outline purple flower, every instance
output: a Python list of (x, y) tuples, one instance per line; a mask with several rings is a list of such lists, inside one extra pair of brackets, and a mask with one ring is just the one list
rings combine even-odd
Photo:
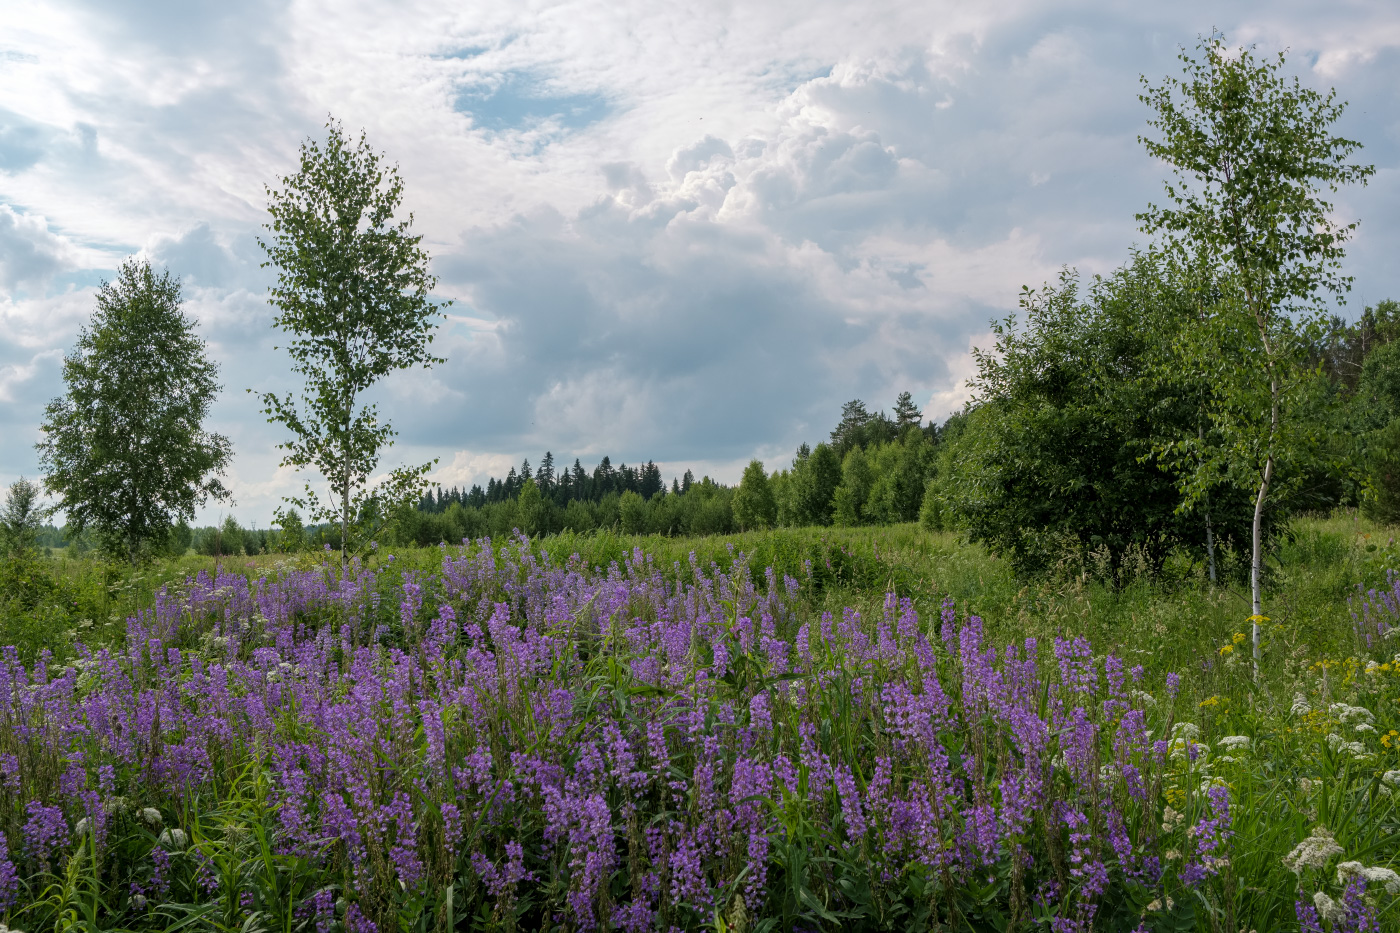
[(859, 792), (851, 769), (844, 765), (837, 765), (833, 770), (835, 784), (841, 801), (842, 812), (848, 838), (857, 845), (866, 834), (868, 828)]
[(1343, 906), (1346, 914), (1334, 924), (1333, 933), (1380, 933), (1381, 929), (1376, 909), (1365, 901), (1366, 882), (1362, 877), (1352, 876), (1343, 893)]
[(67, 842), (69, 835), (69, 827), (60, 808), (46, 805), (32, 799), (26, 807), (28, 818), (23, 829), (25, 844), (25, 853), (29, 858), (47, 866), (52, 855), (57, 847)]
[(1295, 902), (1295, 912), (1299, 925), (1300, 933), (1325, 933), (1318, 912), (1313, 904), (1300, 898)]
[[(0, 854), (0, 912), (4, 912), (15, 904), (19, 892), (19, 879), (17, 871), (7, 852)], [(0, 847), (4, 841), (0, 838)]]

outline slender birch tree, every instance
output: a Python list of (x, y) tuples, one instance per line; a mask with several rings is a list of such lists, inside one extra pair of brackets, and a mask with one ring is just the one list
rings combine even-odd
[(430, 464), (395, 468), (374, 489), (369, 486), (382, 449), (392, 445), (395, 430), (363, 396), (375, 383), (393, 371), (444, 362), (429, 352), (442, 307), (428, 296), (437, 281), (428, 271), (429, 256), (411, 230), (413, 215), (396, 221), (404, 190), (397, 170), (371, 149), (363, 132), (356, 143), (331, 119), (324, 145), (310, 139), (301, 146), (299, 172), (283, 179), (280, 191), (269, 188), (270, 238), (259, 241), (278, 277), (269, 294), (279, 313), (273, 324), (288, 335), (292, 369), (306, 380), (300, 400), (271, 393), (260, 394), (268, 420), (288, 427), (293, 437), (280, 446), (286, 452), (282, 465), (317, 469), (330, 486), (330, 501), (322, 500), (307, 482), (304, 495), (285, 500), (317, 520), (334, 522), (340, 529), (342, 571), (351, 541), (363, 537), (360, 520), (389, 515), (403, 502), (419, 498)]
[(1309, 337), (1330, 298), (1342, 302), (1352, 279), (1341, 274), (1342, 249), (1358, 225), (1336, 221), (1328, 195), (1346, 184), (1365, 182), (1375, 168), (1347, 161), (1362, 144), (1331, 133), (1345, 106), (1331, 89), (1323, 95), (1281, 75), (1285, 57), (1257, 59), (1251, 49), (1232, 49), (1215, 32), (1181, 55), (1182, 74), (1154, 86), (1144, 76), (1141, 100), (1151, 108), (1156, 138), (1139, 137), (1149, 154), (1169, 165), (1173, 176), (1164, 184), (1169, 206), (1150, 205), (1138, 218), (1145, 233), (1164, 233), (1167, 247), (1184, 266), (1204, 260), (1215, 270), (1218, 298), (1178, 340), (1177, 352), (1210, 384), (1207, 419), (1223, 443), (1207, 443), (1207, 431), (1177, 441), (1166, 454), (1182, 469), (1184, 491), (1194, 506), (1224, 474), (1251, 480), (1255, 489), (1251, 567), (1253, 656), (1257, 672), (1261, 652), (1263, 517), (1281, 465), (1301, 456), (1312, 439), (1297, 412), (1317, 373), (1308, 356)]

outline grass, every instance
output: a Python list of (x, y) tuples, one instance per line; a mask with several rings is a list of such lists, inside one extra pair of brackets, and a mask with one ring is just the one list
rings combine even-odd
[[(1199, 762), (1175, 755), (1156, 772), (1158, 797), (1133, 825), (1167, 837), (1172, 812), (1205, 820), (1204, 788), (1222, 781), (1231, 789), (1233, 838), (1230, 865), (1191, 899), (1134, 901), (1127, 881), (1113, 917), (1151, 919), (1150, 929), (1298, 929), (1293, 904), (1300, 891), (1341, 899), (1336, 865), (1344, 858), (1375, 867), (1396, 867), (1399, 823), (1390, 797), (1391, 771), (1400, 779), (1400, 665), (1388, 657), (1400, 644), (1366, 643), (1354, 620), (1361, 591), (1384, 586), (1400, 559), (1392, 530), (1349, 514), (1300, 520), (1277, 547), (1269, 568), (1265, 656), (1257, 679), (1243, 653), (1249, 604), (1240, 554), (1224, 551), (1221, 583), (1210, 584), (1202, 566), (1178, 558), (1156, 573), (1144, 569), (1113, 585), (1094, 572), (1093, 561), (1065, 560), (1051, 578), (1018, 581), (1005, 564), (952, 535), (910, 525), (883, 528), (782, 530), (693, 539), (602, 534), (556, 536), (528, 545), (562, 563), (571, 555), (598, 571), (646, 562), (671, 581), (695, 579), (697, 568), (731, 575), (742, 558), (763, 590), (764, 570), (802, 582), (790, 628), (853, 609), (868, 621), (881, 618), (889, 592), (912, 601), (931, 633), (946, 600), (984, 621), (986, 641), (998, 648), (1028, 638), (1086, 637), (1095, 649), (1144, 667), (1142, 686), (1153, 696), (1149, 725), (1180, 751), (1201, 748)], [(171, 857), (191, 870), (175, 882), (182, 901), (150, 909), (141, 928), (232, 929), (248, 918), (229, 892), (244, 883), (291, 924), (294, 904), (330, 889), (308, 881), (325, 867), (276, 843), (278, 775), (231, 757), (213, 786), (187, 799), (175, 794), (159, 804), (166, 820), (190, 830), (190, 848)], [(317, 570), (324, 554), (213, 558), (188, 556), (133, 570), (91, 558), (57, 558), (23, 572), (39, 603), (18, 610), (19, 590), (6, 591), (1, 638), (30, 658), (47, 649), (61, 662), (73, 656), (75, 643), (122, 645), (126, 618), (152, 605), (159, 588), (205, 572), (273, 577), (290, 568)], [(772, 804), (784, 828), (774, 851), (770, 907), (813, 928), (833, 928), (811, 904), (859, 903), (886, 912), (942, 896), (957, 916), (980, 916), (1001, 894), (937, 894), (937, 878), (909, 876), (897, 891), (861, 873), (860, 853), (846, 850), (842, 818), (820, 803), (786, 800)], [(844, 687), (789, 715), (816, 724), (833, 757), (856, 763), (889, 743), (878, 706), (852, 707), (847, 662), (834, 654), (817, 659)], [(24, 916), (84, 917), (89, 929), (108, 928), (115, 909), (98, 907), (99, 892), (81, 842), (46, 882), (28, 888), (44, 902)], [(584, 638), (576, 649), (598, 704), (621, 722), (645, 712), (655, 693)], [(401, 593), (404, 581), (442, 571), (443, 550), (380, 548), (371, 559), (386, 594)], [(1282, 860), (1318, 826), (1326, 827), (1345, 854), (1296, 876)], [(756, 656), (739, 655), (715, 701), (768, 689)], [(448, 867), (448, 901), (419, 898), (416, 924), (451, 904), (466, 910), (472, 870)], [(159, 848), (154, 832), (122, 817), (132, 866)], [(1400, 911), (1380, 887), (1368, 893), (1385, 929), (1400, 928)], [(422, 730), (392, 736), (396, 756), (410, 760), (425, 741)], [(203, 620), (188, 612), (179, 644), (200, 651)], [(1059, 825), (1048, 820), (1039, 826), (1042, 859), (1055, 859)], [(565, 859), (552, 864), (555, 895), (575, 885)], [(225, 872), (222, 901), (211, 895), (196, 870)], [(684, 926), (733, 927), (742, 921), (690, 913)], [(505, 923), (478, 899), (472, 929)], [(9, 844), (17, 851), (20, 799), (3, 798), (11, 808)], [(381, 910), (409, 910), (378, 878)], [(964, 660), (941, 655), (940, 671), (956, 682)], [(26, 741), (0, 723), (0, 752)], [(1221, 751), (1228, 737), (1249, 739), (1244, 752)], [(300, 742), (320, 741), (289, 720), (286, 727)], [(1168, 704), (1167, 675), (1180, 676), (1180, 693)], [(1172, 830), (1183, 848), (1195, 839), (1183, 825)], [(514, 818), (522, 828), (536, 818), (527, 807)], [(392, 626), (397, 612), (389, 601), (383, 618)], [(852, 927), (882, 928), (867, 916)]]

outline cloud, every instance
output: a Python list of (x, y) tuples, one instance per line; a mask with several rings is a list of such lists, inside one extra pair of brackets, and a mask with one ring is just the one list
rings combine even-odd
[(72, 268), (76, 259), (75, 252), (65, 239), (50, 232), (43, 216), (18, 213), (8, 205), (0, 204), (0, 288), (12, 291), (26, 287), (41, 290), (60, 272)]
[[(385, 465), (440, 458), (437, 476), (463, 486), (551, 449), (558, 460), (694, 463), (731, 480), (754, 453), (781, 464), (799, 442), (824, 438), (844, 401), (859, 396), (879, 408), (907, 388), (938, 418), (962, 406), (973, 346), (985, 343), (987, 320), (1013, 310), (1020, 287), (1050, 280), (1062, 265), (1107, 272), (1143, 240), (1132, 215), (1160, 194), (1162, 173), (1136, 141), (1146, 129), (1137, 76), (1174, 73), (1177, 49), (1215, 22), (1233, 39), (1290, 52), (1304, 80), (1354, 101), (1341, 126), (1382, 169), (1369, 187), (1337, 196), (1338, 214), (1363, 220), (1346, 265), (1364, 301), (1399, 293), (1400, 90), (1400, 16), (1378, 5), (1330, 9), (1251, 2), (1232, 8), (1227, 22), (1204, 1), (1162, 6), (914, 3), (904, 2), (660, 6), (590, 2), (559, 7), (502, 4), (466, 9), (436, 0), (406, 0), (389, 15), (380, 3), (307, 0), (290, 5), (49, 3), (0, 7), (0, 381), (7, 429), (34, 434), (45, 400), (59, 393), (58, 361), (90, 309), (92, 287), (125, 256), (141, 253), (177, 274), (226, 387), (212, 425), (233, 438), (239, 517), (264, 515), (301, 481), (276, 467), (279, 430), (266, 424), (249, 389), (284, 392), (298, 387), (271, 323), (257, 234), (265, 218), (266, 187), (295, 169), (297, 145), (332, 112), (400, 165), (406, 201), (452, 306), (435, 345), (446, 365), (393, 375), (371, 395), (402, 432)], [(25, 444), (0, 449), (0, 479), (35, 469)]]

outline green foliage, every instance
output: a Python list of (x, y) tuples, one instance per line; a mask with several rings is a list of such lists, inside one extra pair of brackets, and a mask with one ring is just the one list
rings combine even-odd
[(1365, 465), (1371, 494), (1364, 502), (1363, 507), (1367, 515), (1374, 520), (1390, 524), (1400, 522), (1400, 417), (1396, 417), (1384, 427), (1373, 433), (1368, 442)]
[(47, 405), (38, 449), (46, 487), (60, 497), (55, 507), (65, 513), (74, 535), (92, 527), (106, 549), (134, 561), (162, 544), (176, 519), (190, 519), (206, 498), (227, 499), (229, 494), (219, 480), (231, 457), (229, 440), (201, 427), (218, 390), (216, 365), (206, 358), (204, 343), (194, 334), (194, 322), (181, 311), (180, 283), (167, 272), (156, 276), (148, 263), (131, 260), (121, 265), (115, 282), (104, 282), (97, 296), (97, 309), (62, 366), (66, 394)]
[[(1303, 518), (1279, 544), (1278, 602), (1289, 612), (1267, 631), (1274, 643), (1259, 683), (1237, 659), (1248, 591), (1232, 583), (1209, 588), (1196, 566), (1176, 559), (1116, 586), (1072, 575), (1021, 581), (1006, 563), (948, 534), (930, 534), (914, 526), (793, 530), (688, 539), (563, 534), (528, 545), (562, 563), (573, 553), (589, 568), (627, 567), (636, 547), (646, 548), (646, 566), (672, 581), (690, 573), (692, 551), (699, 566), (773, 568), (775, 584), (788, 575), (801, 582), (801, 596), (782, 633), (803, 622), (818, 632), (822, 613), (850, 605), (861, 613), (848, 622), (877, 639), (888, 590), (913, 599), (934, 642), (939, 605), (945, 597), (983, 617), (990, 645), (1082, 635), (1146, 672), (1138, 686), (1155, 694), (1164, 723), (1163, 673), (1179, 670), (1183, 686), (1171, 709), (1171, 723), (1190, 723), (1196, 732), (1162, 730), (1175, 755), (1166, 786), (1150, 789), (1186, 818), (1173, 829), (1184, 854), (1194, 842), (1186, 831), (1199, 817), (1204, 786), (1225, 780), (1232, 796), (1228, 884), (1145, 914), (1150, 929), (1289, 929), (1295, 899), (1310, 900), (1314, 889), (1335, 892), (1336, 861), (1396, 867), (1395, 810), (1383, 775), (1400, 767), (1400, 748), (1390, 730), (1400, 729), (1400, 676), (1391, 664), (1368, 666), (1371, 653), (1387, 660), (1394, 648), (1370, 650), (1352, 622), (1348, 600), (1356, 585), (1378, 587), (1400, 555), (1387, 530), (1349, 512), (1327, 520)], [(171, 883), (185, 907), (120, 917), (123, 929), (168, 929), (176, 915), (238, 928), (240, 898), (247, 893), (264, 923), (297, 930), (298, 907), (323, 887), (361, 902), (382, 893), (425, 929), (450, 906), (445, 882), (428, 897), (355, 890), (354, 874), (342, 865), (324, 866), (275, 843), (283, 829), (274, 766), (225, 768), (235, 750), (209, 749), (220, 777), (217, 792), (180, 811), (168, 805), (161, 785), (151, 784), (133, 804), (160, 806), (166, 827), (182, 827), (188, 841), (172, 859)], [(956, 903), (969, 928), (998, 928), (990, 912), (1006, 892), (1007, 876), (950, 891), (917, 871), (890, 883), (869, 876), (860, 852), (817, 830), (813, 808), (838, 804), (795, 793), (769, 801), (785, 822), (774, 846), (766, 900), (783, 930), (821, 913), (810, 905), (843, 904), (840, 929), (918, 929), (912, 906)], [(93, 928), (112, 928), (116, 911), (129, 909), (128, 882), (149, 880), (151, 850), (161, 829), (134, 823), (133, 808), (111, 814), (108, 840), (131, 840), (129, 849), (108, 848), (99, 871), (86, 859), (76, 838), (46, 885), (27, 890), (22, 915), (4, 918), (27, 929), (48, 929), (63, 911), (93, 910)], [(110, 594), (114, 613), (125, 616), (150, 600), (151, 587), (174, 575), (214, 569), (214, 561), (190, 558), (138, 570), (99, 562), (46, 565), (57, 585)], [(813, 738), (832, 757), (862, 743), (887, 741), (860, 712), (849, 670), (812, 638), (813, 666), (830, 674), (830, 713)], [(598, 691), (577, 700), (583, 719), (595, 703), (642, 704), (655, 701), (625, 669), (608, 670), (590, 660)], [(1319, 825), (1329, 830), (1344, 853), (1325, 866), (1294, 875), (1282, 860)], [(395, 551), (392, 566), (381, 550), (378, 572), (392, 594), (393, 565), (417, 572), (442, 567), (438, 548)], [(1126, 930), (1137, 927), (1151, 898), (1105, 902), (1100, 916)], [(734, 652), (733, 672), (719, 690), (738, 690), (760, 670), (760, 655)], [(480, 901), (467, 867), (460, 866), (451, 909)], [(1359, 730), (1332, 710), (1335, 702), (1367, 709), (1376, 731)], [(408, 729), (392, 738), (397, 746), (425, 755), (426, 730)], [(1374, 886), (1383, 930), (1395, 927), (1396, 902)], [(264, 557), (246, 568), (251, 577), (266, 573), (286, 557)], [(458, 914), (463, 928), (489, 927), (500, 918)], [(118, 631), (88, 637), (89, 644), (121, 643)], [(198, 884), (201, 865), (219, 878), (218, 888)], [(383, 619), (398, 620), (398, 600), (384, 600)], [(1181, 736), (1193, 734), (1197, 760), (1189, 762)], [(1239, 751), (1221, 745), (1232, 735), (1250, 739)], [(680, 923), (698, 929), (712, 918), (692, 915)], [(500, 581), (502, 600), (512, 599), (513, 577)], [(977, 749), (949, 744), (951, 758)], [(116, 876), (113, 866), (136, 866), (131, 875)], [(1360, 750), (1332, 746), (1340, 740), (1359, 743)], [(1033, 844), (1049, 839), (1038, 823)], [(280, 712), (295, 729), (295, 709)], [(532, 811), (522, 808), (521, 827), (528, 826)], [(502, 728), (529, 728), (526, 719)]]
[(773, 491), (765, 467), (761, 461), (754, 459), (746, 467), (733, 500), (734, 518), (740, 528), (745, 530), (766, 528), (774, 524), (777, 517), (777, 509)]
[(647, 530), (647, 512), (646, 501), (636, 491), (628, 490), (622, 494), (618, 502), (619, 520), (622, 532), (626, 534), (644, 534)]
[[(1131, 552), (1158, 568), (1176, 547), (1195, 554), (1204, 550), (1204, 528), (1201, 513), (1188, 511), (1174, 477), (1150, 458), (1155, 446), (1195, 431), (1196, 412), (1191, 400), (1156, 378), (1158, 348), (1170, 335), (1168, 310), (1185, 300), (1156, 257), (1142, 253), (1109, 277), (1097, 277), (1083, 290), (1075, 273), (1064, 271), (1058, 284), (1021, 295), (1022, 317), (994, 323), (995, 349), (977, 352), (976, 405), (945, 442), (944, 468), (924, 510), (929, 522), (942, 522), (944, 513), (1022, 573), (1041, 573), (1069, 554), (1080, 560), (1101, 550), (1115, 576)], [(1248, 522), (1248, 501), (1221, 493), (1213, 501), (1217, 530), (1242, 537)]]
[(49, 512), (40, 505), (40, 487), (21, 476), (7, 490), (4, 507), (0, 514), (0, 557), (17, 557), (31, 552), (37, 549), (42, 523)]
[(874, 482), (874, 477), (867, 454), (861, 447), (852, 447), (842, 462), (841, 481), (835, 491), (833, 499), (833, 524), (844, 527), (852, 527), (864, 523), (866, 518), (866, 503)]
[(815, 525), (829, 525), (832, 521), (832, 506), (835, 492), (841, 481), (842, 463), (834, 448), (826, 443), (819, 443), (814, 450), (804, 445), (800, 448), (790, 471), (784, 479), (783, 494), (777, 497), (779, 524), (792, 526)]
[(1346, 162), (1361, 143), (1330, 134), (1345, 107), (1330, 90), (1325, 96), (1279, 75), (1285, 59), (1258, 60), (1250, 49), (1229, 49), (1218, 33), (1200, 40), (1195, 56), (1182, 51), (1183, 78), (1168, 77), (1155, 88), (1144, 76), (1141, 100), (1155, 111), (1148, 124), (1161, 133), (1161, 140), (1140, 138), (1150, 155), (1170, 165), (1176, 179), (1165, 184), (1171, 207), (1150, 206), (1139, 218), (1146, 232), (1165, 232), (1180, 264), (1189, 265), (1202, 258), (1237, 279), (1248, 311), (1266, 333), (1274, 316), (1306, 306), (1322, 308), (1323, 293), (1338, 294), (1349, 289), (1351, 278), (1339, 275), (1344, 243), (1358, 226), (1335, 222), (1332, 203), (1320, 196), (1323, 189), (1335, 193), (1341, 185), (1367, 182), (1375, 167)]
[(306, 380), (299, 404), (292, 396), (260, 395), (270, 422), (284, 425), (292, 434), (282, 464), (302, 469), (314, 466), (331, 486), (331, 500), (322, 502), (307, 483), (305, 495), (288, 500), (317, 521), (337, 521), (342, 544), (363, 543), (384, 531), (383, 520), (418, 500), (429, 465), (396, 468), (372, 490), (368, 485), (382, 449), (391, 445), (395, 431), (362, 396), (372, 385), (393, 371), (441, 362), (428, 352), (441, 311), (428, 295), (437, 280), (428, 273), (428, 255), (411, 232), (412, 217), (395, 222), (404, 189), (396, 168), (383, 166), (363, 134), (354, 146), (336, 121), (329, 122), (326, 146), (308, 140), (301, 148), (299, 172), (282, 179), (282, 190), (268, 189), (271, 240), (260, 241), (279, 277), (269, 293), (279, 313), (273, 324), (288, 335), (292, 369)]
[(305, 531), (299, 514), (295, 508), (285, 510), (280, 514), (278, 546), (278, 550), (287, 553), (294, 553), (303, 549), (306, 545)]

